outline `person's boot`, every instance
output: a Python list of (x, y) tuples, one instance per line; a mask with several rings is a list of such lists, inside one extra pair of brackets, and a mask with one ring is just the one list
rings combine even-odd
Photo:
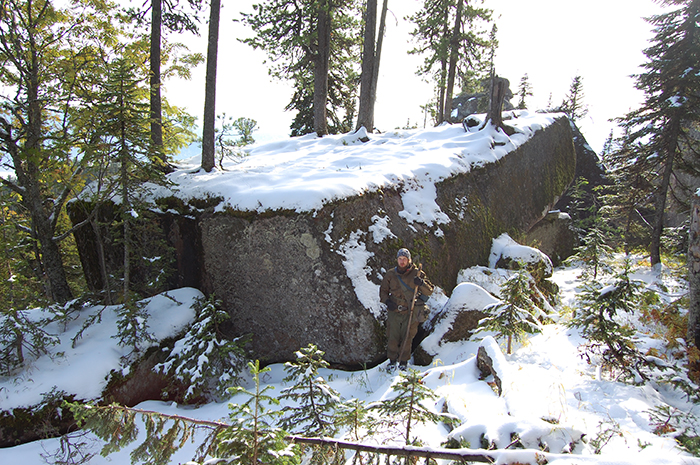
[(399, 370), (403, 372), (407, 370), (407, 362), (405, 361), (403, 361), (399, 363)]
[(386, 367), (386, 371), (389, 373), (391, 373), (395, 371), (396, 369), (396, 361), (394, 360), (390, 360)]

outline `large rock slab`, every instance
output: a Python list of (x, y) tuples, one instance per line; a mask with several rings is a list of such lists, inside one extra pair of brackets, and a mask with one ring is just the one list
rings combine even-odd
[(172, 279), (172, 287), (187, 284), (220, 298), (231, 317), (229, 336), (252, 334), (253, 355), (265, 362), (278, 362), (292, 359), (294, 351), (310, 343), (315, 343), (331, 363), (353, 367), (381, 362), (385, 354), (384, 317), (378, 298), (378, 288), (386, 267), (394, 266), (396, 250), (407, 246), (435, 284), (448, 292), (455, 286), (459, 270), (475, 265), (487, 265), (492, 239), (505, 232), (516, 238), (545, 216), (572, 181), (575, 168), (575, 153), (569, 120), (561, 116), (551, 124), (535, 132), (528, 141), (495, 162), (472, 167), (469, 171), (435, 183), (435, 201), (443, 220), (439, 222), (416, 222), (406, 215), (402, 196), (409, 188), (400, 184), (328, 203), (311, 213), (284, 210), (257, 212), (207, 208), (179, 215), (163, 214), (161, 222), (165, 237), (177, 250), (177, 270)]

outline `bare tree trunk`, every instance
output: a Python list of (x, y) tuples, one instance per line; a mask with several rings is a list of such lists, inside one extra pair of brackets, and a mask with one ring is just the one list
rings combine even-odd
[(691, 220), (689, 234), (688, 265), (689, 299), (689, 309), (687, 334), (686, 339), (688, 343), (692, 342), (695, 346), (700, 348), (700, 328), (698, 328), (700, 309), (700, 197), (697, 193), (692, 197), (691, 214)]
[(374, 110), (376, 99), (379, 72), (381, 59), (381, 55), (386, 27), (386, 19), (388, 8), (388, 0), (384, 0), (383, 2), (379, 28), (376, 44), (371, 87), (371, 115), (372, 127), (374, 124)]
[[(65, 273), (59, 248), (53, 237), (56, 228), (57, 208), (61, 207), (55, 202), (45, 202), (39, 184), (40, 173), (36, 164), (30, 159), (22, 161), (18, 158), (14, 162), (15, 170), (20, 184), (24, 189), (22, 200), (31, 215), (35, 238), (40, 244), (41, 256), (51, 296), (56, 302), (65, 303), (73, 298)], [(41, 152), (42, 112), (41, 103), (39, 99), (39, 77), (40, 72), (38, 51), (34, 47), (32, 42), (29, 50), (32, 55), (29, 82), (27, 90), (28, 112), (28, 121), (26, 143), (25, 148), (28, 153), (34, 151), (39, 156)]]
[(313, 102), (314, 110), (314, 129), (318, 137), (328, 134), (327, 114), (328, 78), (330, 48), (331, 22), (330, 5), (328, 0), (323, 0), (319, 2), (317, 21), (317, 31), (318, 49), (316, 54), (314, 74), (314, 98)]
[(377, 0), (367, 0), (365, 11), (365, 26), (363, 44), (362, 63), (359, 104), (357, 128), (364, 127), (369, 133), (373, 132), (373, 118), (371, 114), (371, 91), (375, 60), (375, 36), (376, 28)]
[(460, 46), (459, 39), (460, 33), (462, 26), (462, 22), (463, 0), (458, 0), (456, 16), (452, 36), (450, 42), (450, 55), (445, 98), (444, 109), (444, 115), (443, 120), (451, 123), (452, 99), (456, 75), (457, 62), (459, 57), (459, 50)]
[(664, 218), (665, 214), (665, 210), (670, 182), (673, 171), (675, 143), (673, 147), (669, 148), (669, 152), (667, 156), (661, 183), (658, 188), (655, 203), (655, 214), (650, 249), (650, 261), (651, 267), (661, 264), (660, 247), (661, 249), (661, 238), (665, 224)]
[(207, 61), (205, 92), (204, 123), (203, 125), (202, 148), (202, 168), (209, 173), (215, 166), (215, 134), (216, 112), (215, 106), (216, 96), (216, 84), (220, 14), (221, 4), (221, 0), (211, 0), (208, 40)]
[(150, 59), (150, 117), (151, 141), (161, 161), (165, 163), (164, 155), (161, 149), (163, 145), (162, 124), (161, 76), (161, 38), (162, 16), (162, 5), (161, 0), (152, 0), (151, 7), (151, 14)]
[[(443, 56), (441, 59), (440, 79), (438, 83), (438, 99), (436, 123), (438, 125), (444, 122), (445, 106), (446, 86), (448, 70), (448, 62), (447, 58)], [(446, 8), (444, 11), (443, 24), (443, 34), (446, 38), (449, 32), (449, 12)]]
[(506, 87), (506, 80), (495, 76), (492, 79), (492, 86), (490, 98), (490, 105), (485, 124), (490, 121), (493, 126), (503, 128), (502, 108), (505, 97)]
[(364, 127), (371, 133), (374, 129), (374, 112), (382, 48), (386, 25), (386, 17), (388, 9), (388, 0), (383, 1), (379, 27), (380, 31), (376, 32), (377, 0), (368, 0), (366, 7), (362, 64), (361, 87), (357, 128)]

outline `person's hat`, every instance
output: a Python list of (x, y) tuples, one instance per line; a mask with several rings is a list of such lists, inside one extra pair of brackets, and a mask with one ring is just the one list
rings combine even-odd
[(411, 260), (411, 255), (409, 250), (405, 248), (401, 248), (397, 253), (397, 258), (402, 256), (407, 258), (410, 262)]

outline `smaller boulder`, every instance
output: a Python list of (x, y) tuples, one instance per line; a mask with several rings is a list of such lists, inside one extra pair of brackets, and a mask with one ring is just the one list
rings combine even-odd
[(503, 380), (507, 370), (508, 364), (498, 344), (493, 337), (488, 336), (483, 339), (477, 353), (477, 367), (481, 374), (481, 379), (486, 379), (492, 376), (496, 392), (500, 397), (503, 393)]
[(456, 286), (450, 298), (441, 311), (431, 320), (432, 333), (423, 340), (414, 354), (414, 363), (421, 365), (429, 365), (442, 346), (447, 343), (469, 340), (478, 327), (479, 321), (487, 315), (482, 310), (489, 305), (501, 302), (483, 288), (473, 283), (461, 283)]
[(577, 238), (573, 228), (572, 220), (569, 214), (557, 210), (551, 211), (540, 221), (528, 231), (525, 242), (532, 245), (537, 244), (537, 248), (548, 256), (552, 261), (554, 266), (558, 266), (562, 264), (564, 260), (574, 254), (574, 250), (577, 244)]
[(494, 239), (489, 259), (489, 266), (492, 268), (500, 268), (514, 270), (519, 269), (521, 263), (524, 263), (528, 271), (533, 277), (537, 283), (552, 276), (553, 270), (552, 262), (548, 256), (536, 248), (522, 245), (514, 241), (507, 233), (503, 233), (502, 235)]

